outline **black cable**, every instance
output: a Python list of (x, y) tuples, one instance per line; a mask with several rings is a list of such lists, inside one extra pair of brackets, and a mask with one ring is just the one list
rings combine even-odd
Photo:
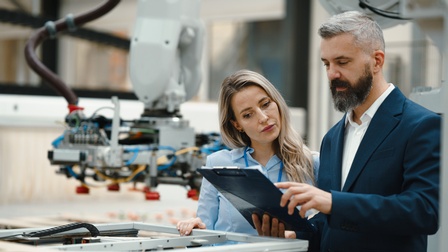
[[(114, 47), (125, 51), (129, 51), (130, 46), (130, 42), (129, 38), (123, 38), (118, 36), (111, 33), (91, 29), (87, 28), (80, 27), (75, 31), (65, 32), (60, 34), (86, 40), (88, 41)], [(35, 29), (42, 27), (48, 21), (48, 17), (40, 16), (34, 16), (24, 12), (8, 10), (9, 9), (0, 8), (0, 22), (8, 23), (14, 25), (29, 27)]]
[(70, 223), (70, 224), (59, 226), (52, 228), (42, 230), (33, 232), (27, 234), (23, 234), (24, 237), (41, 237), (48, 236), (59, 233), (63, 232), (77, 229), (82, 228), (86, 228), (90, 233), (92, 237), (96, 237), (96, 236), (100, 235), (100, 233), (98, 229), (93, 225), (88, 223)]
[(47, 229), (32, 232), (28, 233), (20, 233), (7, 236), (0, 237), (0, 240), (15, 237), (21, 236), (24, 237), (42, 237), (49, 236), (55, 234), (77, 229), (82, 228), (86, 228), (90, 233), (92, 238), (100, 235), (100, 233), (98, 229), (93, 225), (88, 223), (71, 223), (69, 224), (55, 227)]
[(392, 12), (384, 10), (382, 10), (370, 5), (364, 0), (359, 0), (359, 4), (360, 8), (365, 9), (367, 8), (368, 9), (374, 13), (379, 15), (385, 17), (393, 19), (404, 20), (410, 20), (412, 19), (406, 18), (404, 18), (400, 17), (398, 12)]
[(25, 58), (28, 64), (39, 76), (48, 81), (52, 88), (54, 89), (66, 99), (69, 105), (77, 105), (78, 101), (77, 95), (54, 73), (45, 66), (39, 59), (35, 51), (38, 45), (48, 38), (53, 38), (58, 32), (67, 30), (71, 26), (67, 23), (72, 23), (72, 25), (76, 27), (102, 16), (107, 13), (118, 4), (120, 0), (108, 0), (103, 4), (92, 10), (76, 16), (72, 19), (64, 18), (58, 20), (54, 22), (48, 21), (45, 26), (38, 29), (29, 39), (25, 47)]

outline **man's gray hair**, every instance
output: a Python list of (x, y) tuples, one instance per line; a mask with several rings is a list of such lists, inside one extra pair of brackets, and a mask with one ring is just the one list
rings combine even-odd
[(328, 39), (343, 34), (348, 33), (354, 36), (355, 44), (360, 48), (367, 53), (371, 53), (372, 51), (379, 50), (385, 51), (385, 45), (383, 33), (381, 28), (376, 21), (366, 14), (358, 11), (348, 11), (333, 16), (326, 22), (322, 24), (318, 30), (318, 34), (324, 39)]

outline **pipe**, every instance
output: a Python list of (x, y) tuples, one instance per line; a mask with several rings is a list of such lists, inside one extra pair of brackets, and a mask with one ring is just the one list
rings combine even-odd
[(102, 16), (114, 8), (121, 0), (109, 0), (94, 9), (78, 15), (72, 18), (69, 16), (58, 20), (54, 22), (50, 21), (44, 26), (38, 29), (29, 39), (25, 47), (25, 57), (28, 64), (37, 74), (47, 81), (51, 86), (55, 90), (66, 99), (69, 105), (77, 105), (78, 101), (77, 95), (54, 73), (45, 66), (36, 55), (35, 49), (47, 38), (54, 38), (57, 32), (63, 31), (68, 29), (70, 30)]

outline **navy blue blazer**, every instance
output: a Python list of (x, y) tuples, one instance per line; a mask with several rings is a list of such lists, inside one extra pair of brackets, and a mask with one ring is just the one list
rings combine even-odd
[(440, 149), (440, 141), (441, 117), (406, 98), (396, 87), (381, 105), (373, 117), (356, 154), (345, 184), (341, 191), (341, 172), (344, 143), (345, 117), (329, 130), (323, 139), (320, 152), (320, 168), (318, 178), (318, 187), (332, 193), (332, 210), (330, 215), (318, 214), (311, 220), (319, 229), (320, 251), (389, 251), (398, 252), (427, 251), (427, 235), (436, 233), (438, 229)]

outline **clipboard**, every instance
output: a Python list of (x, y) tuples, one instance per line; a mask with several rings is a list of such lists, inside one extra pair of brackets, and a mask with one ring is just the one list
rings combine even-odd
[(222, 168), (201, 168), (196, 170), (200, 173), (235, 207), (255, 229), (252, 219), (252, 213), (257, 213), (260, 217), (265, 213), (277, 219), (285, 225), (285, 229), (300, 232), (302, 237), (306, 237), (314, 233), (315, 228), (307, 219), (300, 216), (299, 212), (296, 208), (293, 214), (289, 216), (287, 207), (280, 207), (280, 201), (283, 193), (264, 175), (257, 169), (243, 168)]

